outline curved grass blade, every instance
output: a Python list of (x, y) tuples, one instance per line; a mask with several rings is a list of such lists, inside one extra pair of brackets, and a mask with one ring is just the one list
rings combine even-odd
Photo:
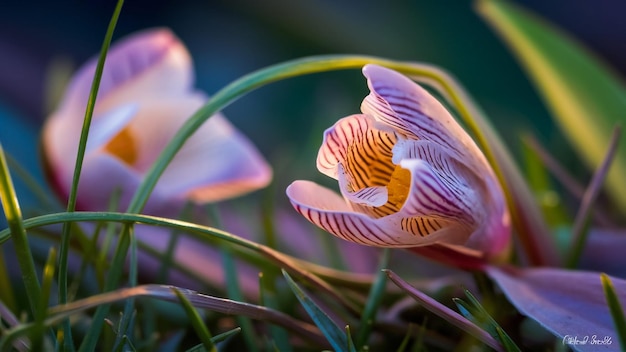
[(217, 349), (212, 340), (212, 337), (208, 329), (200, 316), (193, 306), (185, 296), (176, 288), (172, 287), (172, 291), (173, 291), (185, 310), (190, 321), (193, 327), (201, 341), (206, 351), (217, 352)]
[(293, 280), (285, 270), (281, 270), (289, 286), (311, 318), (322, 332), (332, 346), (337, 351), (349, 351), (348, 340), (344, 331), (341, 330), (329, 317), (322, 309), (318, 307), (315, 303)]
[(15, 190), (7, 164), (3, 148), (0, 142), (0, 199), (9, 228), (11, 232), (16, 254), (27, 296), (31, 313), (35, 314), (38, 307), (41, 301), (41, 288), (35, 268), (34, 262), (23, 223), (21, 211)]
[[(354, 314), (359, 314), (360, 309), (326, 282), (302, 267), (302, 261), (289, 256), (265, 246), (233, 235), (221, 230), (179, 220), (136, 214), (108, 212), (73, 212), (67, 213), (48, 214), (29, 219), (24, 224), (28, 228), (67, 222), (94, 221), (108, 221), (129, 224), (139, 223), (154, 226), (161, 226), (176, 229), (192, 235), (198, 240), (208, 242), (215, 238), (220, 239), (247, 248), (264, 255), (280, 267), (285, 267), (310, 281), (314, 285), (334, 298)], [(11, 233), (10, 229), (0, 230), (0, 244), (9, 239)], [(122, 235), (118, 243), (118, 247), (123, 246), (128, 249), (128, 236)], [(115, 257), (110, 269), (121, 267), (124, 261), (115, 261)], [(119, 276), (113, 279), (119, 280)]]
[[(604, 155), (603, 146), (614, 125), (626, 123), (626, 90), (616, 74), (585, 48), (561, 31), (527, 11), (507, 1), (482, 0), (478, 2), (478, 11), (510, 47), (532, 79), (557, 123), (589, 167), (596, 168), (600, 163)], [(623, 187), (623, 176), (626, 172), (626, 144), (621, 144), (615, 166), (608, 176), (607, 185), (610, 189), (609, 194), (622, 211), (626, 213), (626, 187)]]
[[(297, 320), (281, 312), (265, 307), (202, 294), (194, 291), (176, 287), (191, 303), (194, 307), (209, 310), (228, 315), (244, 315), (256, 320), (259, 320), (279, 325), (308, 340), (324, 347), (329, 346), (324, 337), (316, 327), (308, 323)], [(179, 299), (172, 291), (173, 286), (161, 285), (142, 285), (134, 287), (120, 289), (100, 294), (62, 305), (50, 308), (48, 312), (48, 318), (44, 321), (45, 326), (52, 326), (73, 315), (95, 307), (127, 299), (131, 297), (149, 297), (166, 301), (180, 303)], [(13, 339), (33, 330), (33, 324), (21, 324), (9, 330), (0, 340), (0, 350), (4, 350)]]
[(615, 327), (615, 330), (618, 336), (620, 345), (622, 350), (626, 349), (626, 312), (623, 308), (618, 298), (614, 287), (608, 275), (602, 273), (601, 278), (602, 286), (604, 291), (608, 306), (612, 316)]
[(614, 159), (619, 141), (621, 132), (621, 127), (616, 127), (613, 132), (609, 145), (608, 150), (598, 170), (595, 172), (589, 185), (585, 192), (572, 229), (572, 242), (568, 254), (566, 264), (568, 268), (575, 268), (582, 253), (586, 242), (588, 231), (587, 225), (590, 215), (593, 211), (593, 205), (599, 194), (610, 167)]
[(470, 334), (497, 351), (503, 351), (502, 345), (487, 332), (466, 318), (418, 290), (399, 277), (393, 272), (389, 270), (384, 270), (390, 279), (392, 281), (406, 292), (429, 311), (439, 316), (460, 329)]
[(431, 65), (392, 61), (375, 57), (340, 55), (329, 55), (304, 58), (285, 62), (264, 68), (239, 78), (219, 91), (202, 107), (193, 114), (177, 132), (148, 171), (146, 176), (134, 195), (127, 209), (128, 213), (140, 213), (146, 203), (160, 176), (185, 142), (201, 125), (213, 115), (247, 93), (267, 84), (288, 78), (326, 71), (360, 68), (367, 64), (379, 64), (411, 76), (425, 78), (440, 85), (476, 137), (504, 188), (515, 225), (532, 263), (537, 264), (555, 264), (556, 252), (553, 244), (549, 242), (548, 231), (524, 181), (512, 158), (483, 114), (475, 105), (470, 97), (452, 77), (442, 70)]

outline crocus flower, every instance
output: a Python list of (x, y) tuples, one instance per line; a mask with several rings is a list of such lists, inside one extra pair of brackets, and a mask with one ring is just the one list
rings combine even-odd
[(337, 180), (342, 195), (309, 181), (296, 181), (287, 188), (287, 194), (296, 210), (313, 223), (334, 235), (349, 241), (378, 247), (418, 247), (431, 246), (445, 250), (432, 255), (439, 258), (444, 253), (471, 253), (486, 258), (498, 256), (507, 251), (510, 241), (510, 220), (501, 187), (485, 157), (475, 143), (450, 114), (432, 95), (410, 79), (392, 70), (374, 65), (367, 65), (362, 69), (371, 91), (361, 105), (362, 113), (343, 118), (326, 131), (317, 159), (317, 166), (320, 172)]
[[(113, 192), (121, 189), (120, 209), (125, 208), (147, 171), (179, 128), (208, 98), (193, 88), (194, 75), (190, 56), (183, 44), (168, 29), (151, 29), (130, 36), (111, 47), (105, 65), (91, 127), (78, 192), (78, 208), (90, 210), (105, 210)], [(267, 185), (271, 178), (271, 170), (254, 146), (222, 116), (218, 114), (210, 118), (185, 144), (162, 175), (146, 207), (145, 212), (160, 215), (169, 215), (186, 200), (197, 202), (210, 202), (236, 196)], [(58, 193), (66, 197), (69, 193), (82, 123), (96, 65), (95, 57), (80, 69), (71, 81), (65, 95), (58, 108), (47, 121), (43, 131), (43, 149), (49, 174)]]

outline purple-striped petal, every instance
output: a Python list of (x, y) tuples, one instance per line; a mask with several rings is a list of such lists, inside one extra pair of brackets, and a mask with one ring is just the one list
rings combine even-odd
[(455, 244), (461, 244), (466, 237), (467, 231), (462, 225), (452, 223), (427, 236), (420, 236), (405, 230), (401, 225), (402, 219), (396, 216), (385, 217), (376, 219), (362, 212), (353, 211), (348, 203), (333, 191), (309, 181), (295, 181), (287, 189), (287, 195), (295, 209), (307, 219), (326, 231), (338, 237), (351, 242), (378, 247), (405, 247), (429, 245), (440, 242)]
[(490, 171), (487, 163), (482, 153), (474, 142), (442, 104), (423, 88), (405, 76), (395, 71), (376, 65), (366, 65), (363, 69), (363, 73), (367, 79), (371, 93), (364, 99), (361, 108), (362, 112), (368, 115), (407, 136), (408, 139), (418, 139), (431, 141), (445, 148), (450, 153), (463, 160), (475, 172), (479, 174)]
[(354, 115), (341, 119), (324, 133), (324, 140), (317, 157), (317, 167), (323, 173), (338, 180), (342, 199), (331, 191), (311, 183), (293, 182), (287, 193), (296, 209), (310, 221), (331, 233), (349, 241), (377, 246), (400, 247), (437, 245), (446, 250), (432, 250), (433, 257), (445, 252), (467, 249), (466, 258), (477, 258), (477, 264), (483, 260), (482, 256), (495, 257), (507, 252), (510, 242), (510, 221), (502, 189), (484, 156), (473, 141), (443, 106), (423, 88), (395, 71), (374, 65), (367, 65), (362, 69), (371, 91), (361, 105), (362, 115)]

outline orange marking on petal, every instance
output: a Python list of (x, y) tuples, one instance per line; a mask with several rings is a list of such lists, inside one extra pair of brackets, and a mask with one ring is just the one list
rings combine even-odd
[(394, 170), (387, 185), (388, 195), (388, 203), (398, 210), (401, 209), (405, 201), (408, 196), (410, 188), (411, 176), (410, 171), (401, 167), (397, 165)]
[(108, 142), (104, 148), (104, 150), (123, 161), (125, 163), (129, 165), (133, 165), (137, 161), (138, 157), (137, 148), (132, 132), (128, 128), (124, 128), (114, 137)]

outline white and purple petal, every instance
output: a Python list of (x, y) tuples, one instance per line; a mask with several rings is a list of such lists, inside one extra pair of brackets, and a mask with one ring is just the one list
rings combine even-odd
[(341, 196), (326, 188), (309, 181), (295, 181), (287, 189), (287, 194), (294, 208), (308, 220), (328, 232), (338, 237), (351, 242), (378, 247), (404, 247), (430, 245), (439, 242), (461, 244), (466, 237), (467, 230), (462, 225), (452, 224), (433, 233), (428, 236), (420, 236), (407, 231), (401, 228), (401, 218), (394, 216), (379, 218), (374, 218), (362, 212), (353, 211), (350, 206)]
[(431, 141), (441, 146), (467, 163), (469, 168), (480, 174), (488, 168), (486, 160), (479, 148), (448, 111), (439, 101), (423, 88), (405, 76), (390, 69), (375, 65), (366, 65), (363, 69), (363, 73), (367, 79), (370, 93), (364, 100), (361, 106), (363, 113), (371, 116), (376, 120), (388, 125), (404, 135), (409, 139), (419, 139)]

